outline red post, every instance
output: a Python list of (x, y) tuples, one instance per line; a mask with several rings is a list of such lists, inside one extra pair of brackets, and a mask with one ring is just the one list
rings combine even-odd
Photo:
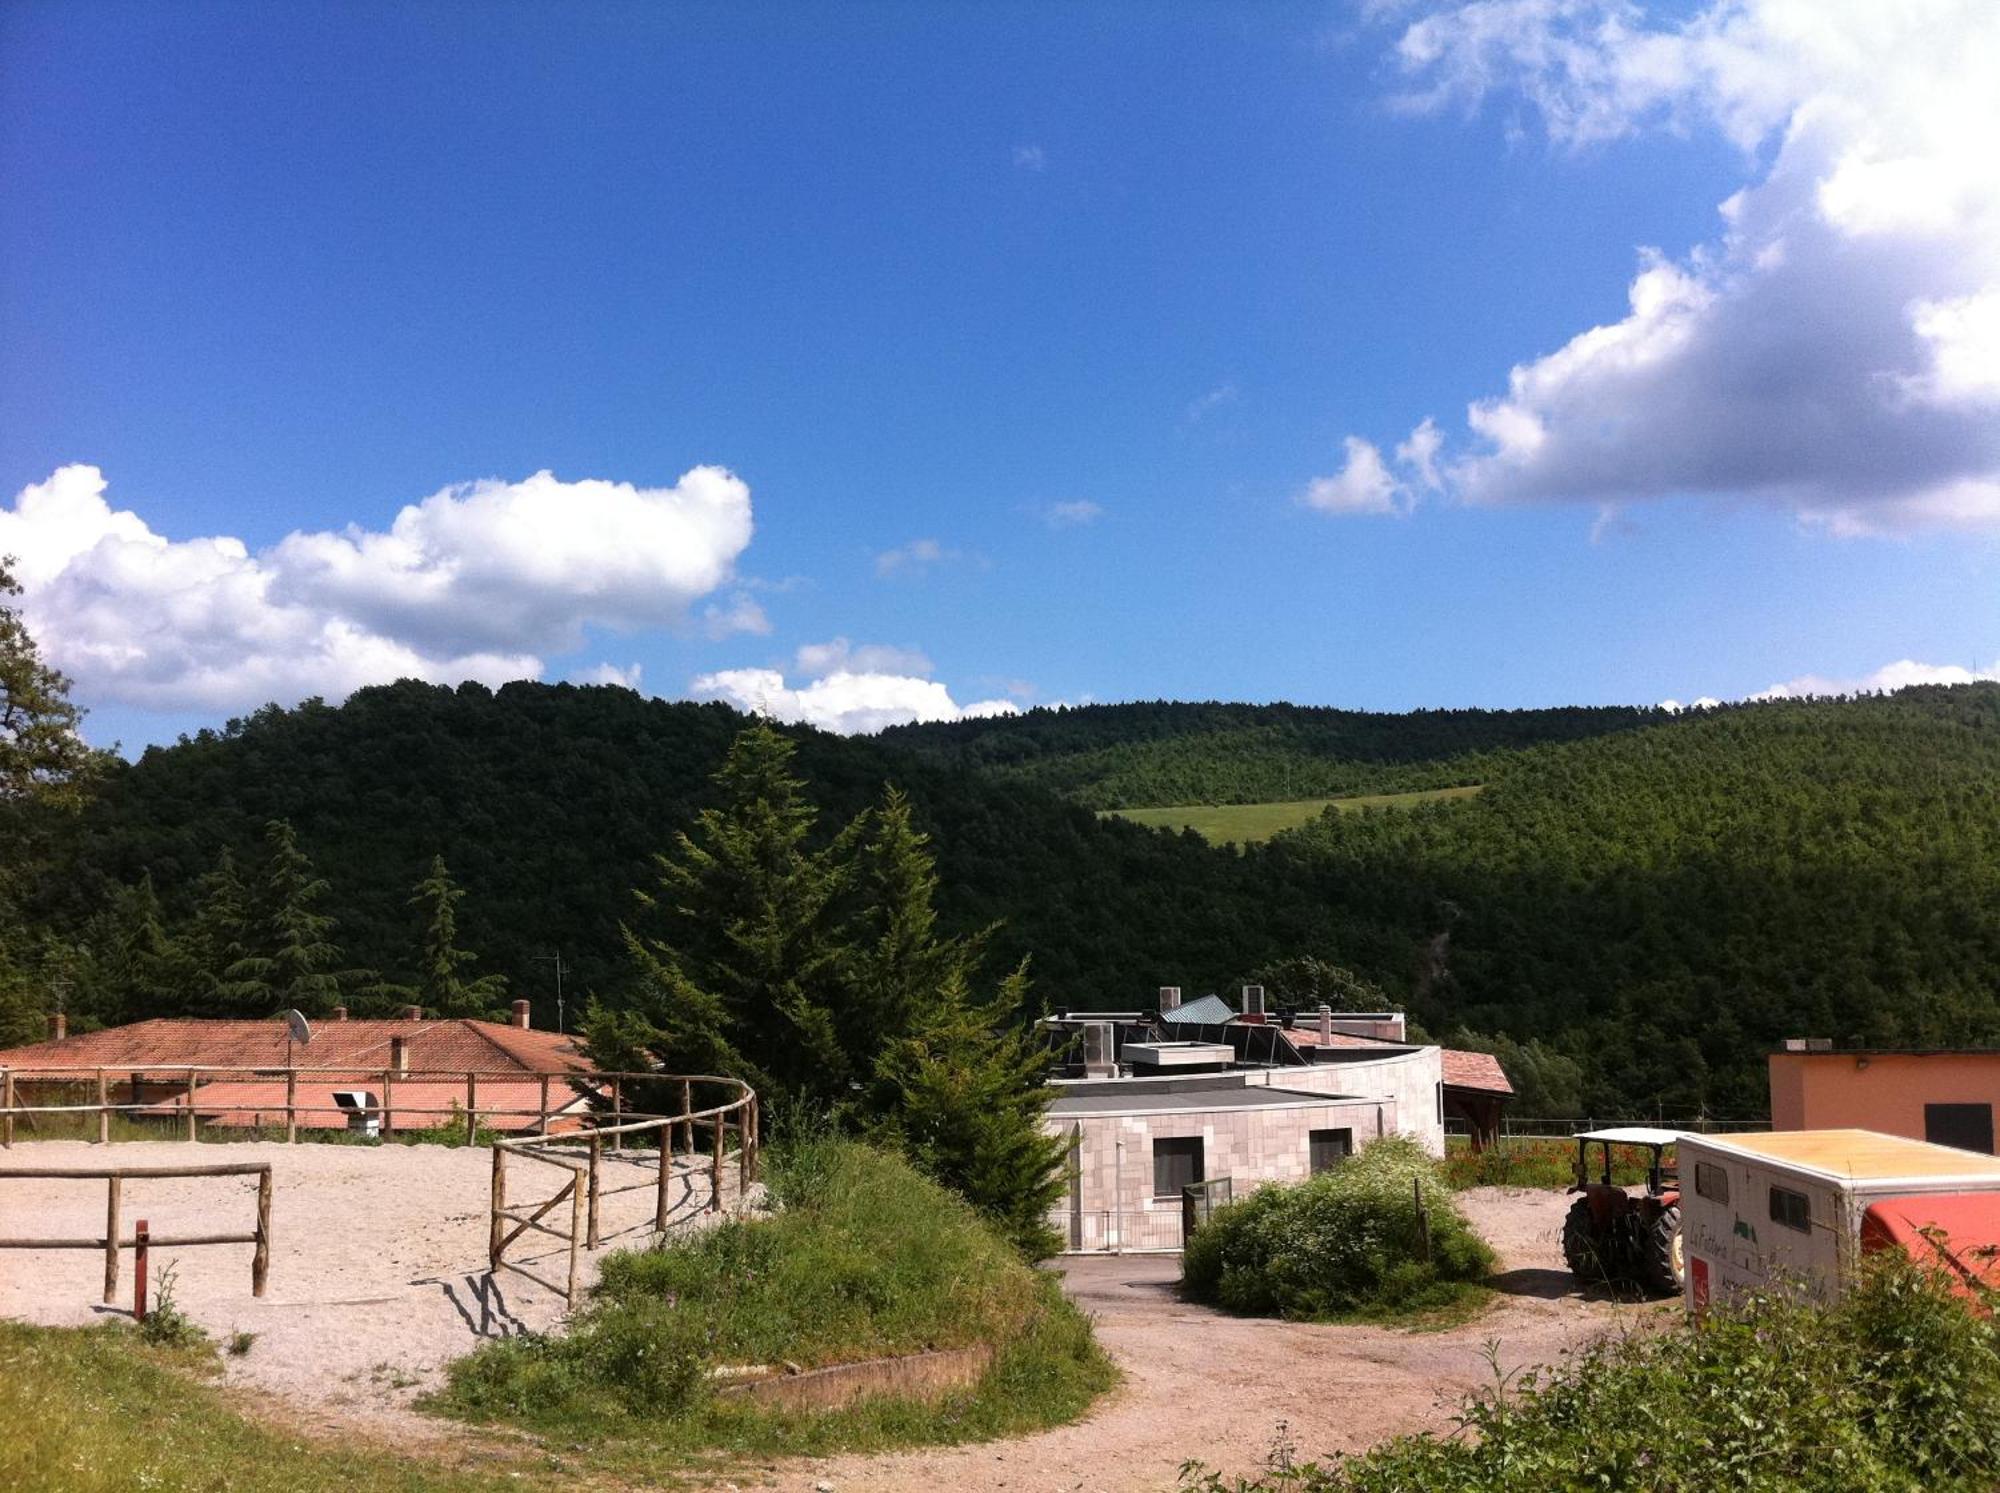
[(137, 1322), (145, 1322), (147, 1311), (149, 1224), (145, 1219), (136, 1221), (134, 1266), (135, 1298), (134, 1317)]

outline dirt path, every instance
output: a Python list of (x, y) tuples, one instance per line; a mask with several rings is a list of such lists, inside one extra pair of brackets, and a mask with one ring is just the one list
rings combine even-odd
[[(443, 1365), (486, 1339), (557, 1326), (565, 1312), (563, 1298), (513, 1273), (487, 1274), (490, 1151), (436, 1146), (126, 1143), (105, 1147), (67, 1141), (17, 1144), (0, 1165), (34, 1168), (205, 1165), (269, 1160), (273, 1165), (273, 1244), (267, 1295), (250, 1295), (250, 1245), (153, 1250), (153, 1280), (173, 1266), (175, 1303), (220, 1340), (239, 1330), (257, 1335), (247, 1355), (224, 1358), (227, 1382), (284, 1395), (310, 1425), (434, 1443), (453, 1429), (406, 1409), (415, 1394), (438, 1383)], [(101, 1251), (0, 1251), (0, 1315), (48, 1325), (80, 1325), (130, 1313), (132, 1254), (123, 1254), (118, 1305), (103, 1307)], [(255, 1217), (254, 1178), (126, 1180), (121, 1199), (125, 1233), (142, 1217), (158, 1234), (248, 1231)], [(90, 1237), (103, 1232), (106, 1187), (102, 1181), (0, 1179), (0, 1237)], [(650, 1186), (602, 1199), (600, 1229), (606, 1248), (584, 1257), (587, 1280), (612, 1246), (643, 1244), (649, 1237), (655, 1195)], [(682, 1161), (672, 1187), (673, 1224), (699, 1227), (708, 1197), (707, 1175)], [(508, 1173), (513, 1202), (531, 1204), (558, 1191), (567, 1174), (518, 1160)], [(531, 1232), (510, 1256), (552, 1280), (567, 1274), (567, 1246)], [(605, 1189), (655, 1178), (657, 1153), (605, 1156)], [(725, 1197), (734, 1195), (732, 1170), (725, 1172)]]
[(764, 1473), (766, 1487), (806, 1491), (822, 1485), (868, 1493), (988, 1493), (1144, 1493), (1174, 1488), (1180, 1463), (1195, 1457), (1231, 1475), (1255, 1471), (1282, 1436), (1304, 1457), (1359, 1450), (1396, 1433), (1446, 1426), (1460, 1396), (1491, 1381), (1484, 1345), (1495, 1340), (1505, 1367), (1551, 1362), (1583, 1341), (1675, 1307), (1627, 1304), (1579, 1294), (1561, 1262), (1556, 1238), (1568, 1199), (1560, 1193), (1478, 1188), (1460, 1200), (1501, 1256), (1503, 1295), (1490, 1311), (1456, 1330), (1423, 1333), (1238, 1319), (1180, 1302), (1173, 1294), (1177, 1257), (1079, 1257), (1061, 1262), (1067, 1291), (1095, 1316), (1100, 1337), (1127, 1380), (1084, 1422), (1018, 1441), (873, 1457), (842, 1457), (788, 1465)]

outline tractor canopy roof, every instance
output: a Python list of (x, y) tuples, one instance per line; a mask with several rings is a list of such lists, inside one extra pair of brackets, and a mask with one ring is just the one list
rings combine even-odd
[(1666, 1129), (1638, 1126), (1612, 1127), (1578, 1133), (1572, 1138), (1582, 1141), (1661, 1147), (1672, 1145), (1681, 1139), (1682, 1132)]

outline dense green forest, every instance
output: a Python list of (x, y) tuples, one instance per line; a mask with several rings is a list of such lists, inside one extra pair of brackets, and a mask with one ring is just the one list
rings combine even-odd
[(1109, 809), (1162, 805), (1255, 803), (1451, 787), (1487, 781), (1520, 748), (1632, 730), (1671, 718), (1658, 708), (1579, 707), (1539, 710), (1430, 710), (1391, 714), (1313, 707), (1155, 701), (1070, 709), (1038, 709), (1021, 715), (891, 728), (880, 740), (930, 760), (1041, 786), (1092, 808)]
[[(1375, 982), (1430, 1032), (1500, 1049), (1536, 1109), (1747, 1116), (1765, 1109), (1763, 1052), (1788, 1034), (1873, 1042), (2000, 1041), (2000, 687), (1981, 685), (1852, 700), (1777, 702), (1674, 715), (1659, 711), (1425, 712), (1399, 717), (1258, 707), (1118, 705), (898, 730), (864, 740), (787, 728), (827, 833), (898, 785), (936, 855), (942, 928), (965, 934), (999, 922), (984, 955), (992, 978), (1030, 958), (1033, 1008), (1137, 1006), (1162, 982), (1209, 991), (1288, 956), (1326, 958)], [(456, 888), (456, 942), (555, 1021), (551, 953), (567, 961), (571, 1020), (587, 995), (622, 996), (635, 975), (621, 936), (659, 853), (712, 801), (710, 779), (744, 719), (725, 707), (649, 700), (621, 688), (526, 684), (449, 688), (408, 682), (361, 691), (343, 706), (271, 710), (106, 768), (83, 804), (33, 842), (39, 870), (17, 891), (11, 945), (30, 993), (61, 987), (78, 1020), (122, 1020), (163, 1008), (130, 951), (194, 921), (225, 849), (250, 882), (267, 859), (267, 824), (286, 820), (326, 889), (318, 904), (346, 963), (383, 987), (420, 985), (426, 917), (411, 895), (442, 855)], [(1242, 801), (1273, 771), (1349, 773), (1354, 787), (1454, 773), (1475, 761), (1486, 791), (1463, 800), (1326, 817), (1241, 852), (1095, 815), (1079, 800), (1132, 793), (1157, 772), (1159, 801)], [(1230, 746), (1258, 732), (1289, 743), (1266, 760)]]

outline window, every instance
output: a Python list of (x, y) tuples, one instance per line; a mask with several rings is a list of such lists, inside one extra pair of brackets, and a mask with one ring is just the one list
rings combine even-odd
[(1697, 1195), (1720, 1204), (1728, 1205), (1730, 1194), (1727, 1173), (1722, 1167), (1711, 1163), (1697, 1162), (1694, 1171), (1694, 1188)]
[(1930, 1142), (1959, 1149), (1989, 1154), (1994, 1154), (1994, 1126), (1992, 1105), (1976, 1103), (1938, 1103), (1925, 1105), (1925, 1139)]
[(1769, 1196), (1769, 1212), (1772, 1220), (1789, 1228), (1802, 1232), (1810, 1232), (1810, 1203), (1805, 1194), (1772, 1185)]
[(1311, 1172), (1315, 1175), (1331, 1170), (1353, 1153), (1353, 1131), (1348, 1128), (1311, 1130), (1309, 1138)]
[(1203, 1161), (1203, 1140), (1199, 1137), (1155, 1139), (1153, 1143), (1154, 1195), (1161, 1198), (1179, 1198), (1185, 1186), (1204, 1180)]

